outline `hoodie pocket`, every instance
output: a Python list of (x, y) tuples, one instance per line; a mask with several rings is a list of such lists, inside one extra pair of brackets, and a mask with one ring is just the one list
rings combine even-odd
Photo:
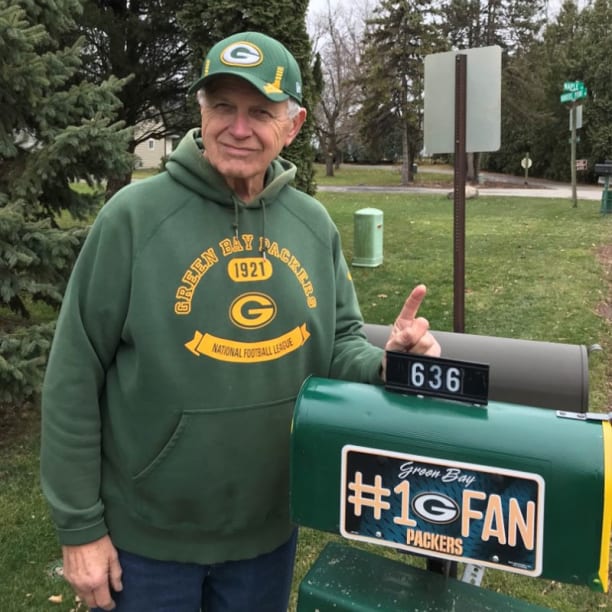
[(135, 494), (134, 507), (138, 515), (149, 524), (162, 528), (184, 525), (197, 525), (199, 530), (224, 534), (237, 532), (280, 519), (288, 520), (289, 452), (290, 426), (294, 399), (270, 406), (218, 411), (184, 411), (173, 434), (156, 457), (132, 479)]

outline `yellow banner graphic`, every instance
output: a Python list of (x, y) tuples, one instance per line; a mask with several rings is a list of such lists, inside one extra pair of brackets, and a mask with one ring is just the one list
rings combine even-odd
[(259, 342), (238, 342), (217, 337), (213, 335), (196, 330), (192, 339), (183, 345), (196, 356), (205, 355), (216, 360), (229, 362), (244, 363), (270, 361), (284, 356), (300, 348), (308, 339), (310, 335), (305, 323), (300, 326), (277, 338)]

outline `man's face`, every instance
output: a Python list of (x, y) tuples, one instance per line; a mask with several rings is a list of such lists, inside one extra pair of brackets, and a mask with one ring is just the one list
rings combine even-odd
[(271, 102), (245, 80), (231, 76), (218, 76), (206, 89), (206, 99), (201, 109), (204, 155), (236, 192), (247, 201), (249, 196), (254, 196), (263, 188), (265, 172), (271, 162), (283, 148), (292, 142), (304, 122), (306, 112), (302, 109), (293, 119), (288, 116), (287, 102)]

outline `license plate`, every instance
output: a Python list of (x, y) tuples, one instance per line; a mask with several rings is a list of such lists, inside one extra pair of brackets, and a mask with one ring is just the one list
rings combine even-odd
[(348, 445), (342, 449), (342, 478), (340, 532), (345, 538), (382, 545), (415, 553), (484, 566), (530, 576), (540, 576), (542, 569), (543, 517), (544, 513), (544, 479), (537, 474), (488, 466)]

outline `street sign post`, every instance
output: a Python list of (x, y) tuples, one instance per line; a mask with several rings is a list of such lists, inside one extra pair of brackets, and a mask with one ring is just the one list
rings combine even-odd
[[(583, 125), (583, 105), (578, 103), (575, 107), (576, 115), (575, 120), (576, 118), (576, 130), (581, 129)], [(569, 115), (569, 131), (572, 132), (573, 128), (574, 113), (570, 112)]]
[(582, 107), (578, 112), (578, 106), (576, 102), (587, 97), (588, 90), (582, 81), (565, 81), (563, 87), (563, 92), (560, 96), (560, 103), (571, 103), (570, 112), (570, 123), (571, 137), (570, 141), (571, 147), (571, 174), (573, 207), (577, 207), (577, 196), (576, 173), (577, 168), (576, 155), (576, 145), (578, 138), (576, 132), (582, 125)]
[(529, 155), (529, 153), (527, 153), (525, 157), (521, 159), (521, 165), (525, 172), (525, 176), (524, 183), (526, 186), (528, 183), (528, 175), (529, 169), (532, 165), (532, 161)]

